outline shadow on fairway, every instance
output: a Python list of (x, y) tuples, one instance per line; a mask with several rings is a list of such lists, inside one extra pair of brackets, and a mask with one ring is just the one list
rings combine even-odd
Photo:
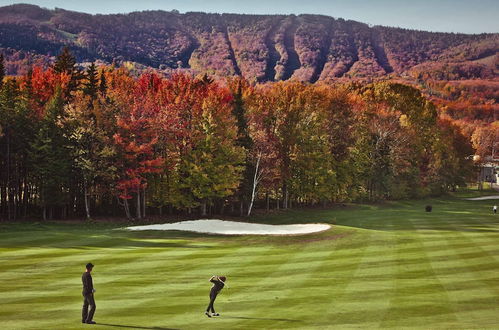
[(87, 250), (110, 247), (117, 248), (163, 248), (161, 249), (170, 248), (203, 249), (214, 248), (210, 245), (200, 244), (186, 244), (171, 242), (149, 242), (144, 239), (143, 241), (139, 241), (126, 239), (108, 238), (94, 239), (90, 238), (86, 240), (84, 238), (57, 242), (50, 241), (51, 237), (47, 236), (43, 241), (39, 240), (16, 242), (12, 242), (0, 239), (0, 248), (8, 247), (25, 248), (41, 247), (46, 248), (53, 248)]
[(268, 318), (250, 317), (232, 316), (224, 316), (223, 318), (237, 319), (254, 320), (260, 320), (277, 321), (296, 322), (303, 322), (302, 320), (286, 319), (272, 318)]
[(156, 327), (144, 327), (132, 325), (126, 325), (112, 324), (98, 323), (97, 325), (107, 326), (114, 327), (126, 328), (137, 329), (159, 330), (179, 330), (174, 328)]

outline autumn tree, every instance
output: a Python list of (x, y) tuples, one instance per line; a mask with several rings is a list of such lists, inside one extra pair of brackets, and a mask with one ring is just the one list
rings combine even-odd
[(489, 125), (483, 125), (477, 128), (473, 133), (471, 140), (476, 151), (476, 155), (479, 156), (482, 161), (486, 161), (492, 158), (492, 157), (496, 157), (499, 152), (499, 121), (496, 121)]
[[(388, 138), (383, 141), (398, 142), (394, 145), (385, 145), (385, 156), (378, 155), (379, 162), (386, 162), (391, 159), (397, 161), (401, 165), (394, 167), (380, 164), (379, 170), (384, 169), (384, 175), (371, 174), (375, 181), (370, 181), (371, 186), (366, 189), (371, 192), (376, 192), (374, 195), (370, 194), (370, 198), (389, 198), (412, 197), (424, 194), (429, 181), (429, 172), (434, 135), (434, 131), (438, 129), (436, 124), (437, 120), (436, 108), (433, 104), (423, 97), (419, 91), (412, 87), (400, 84), (383, 82), (360, 87), (360, 94), (366, 105), (366, 109), (358, 119), (360, 123), (377, 123), (377, 118), (381, 119), (378, 126), (373, 129), (381, 133), (384, 129)], [(359, 140), (368, 141), (373, 128), (368, 126)], [(381, 147), (376, 136), (383, 136), (376, 133), (369, 143), (375, 148)], [(397, 170), (391, 174), (385, 171), (391, 168)], [(386, 157), (389, 153), (393, 158)], [(394, 140), (396, 136), (400, 137)]]
[(71, 77), (65, 73), (58, 73), (51, 68), (45, 70), (39, 66), (35, 66), (21, 81), (21, 89), (26, 92), (28, 96), (28, 101), (32, 109), (40, 119), (45, 116), (46, 108), (47, 103), (51, 100), (55, 94), (57, 89), (67, 90), (70, 83)]
[(153, 128), (153, 123), (157, 114), (155, 107), (150, 107), (144, 106), (144, 102), (147, 102), (147, 97), (146, 89), (151, 88), (157, 88), (154, 81), (160, 81), (156, 76), (144, 75), (137, 82), (131, 95), (121, 95), (120, 106), (122, 111), (117, 120), (117, 132), (113, 138), (121, 160), (118, 166), (118, 175), (120, 179), (118, 183), (118, 188), (128, 217), (131, 217), (128, 201), (132, 198), (132, 194), (135, 194), (136, 200), (136, 216), (139, 220), (143, 216), (144, 198), (143, 191), (147, 184), (147, 174), (156, 172), (160, 169), (163, 159), (154, 153), (154, 149), (159, 139), (157, 133)]
[[(494, 155), (497, 145), (496, 123), (457, 123), (450, 115), (437, 117), (436, 106), (413, 87), (390, 82), (339, 84), (305, 84), (293, 81), (252, 85), (239, 78), (223, 82), (217, 81), (205, 75), (197, 78), (184, 74), (175, 74), (166, 78), (150, 72), (137, 78), (124, 68), (102, 67), (99, 73), (92, 63), (82, 79), (70, 51), (64, 50), (52, 68), (44, 69), (35, 65), (25, 76), (4, 78), (0, 93), (0, 215), (9, 219), (42, 211), (44, 219), (84, 214), (87, 218), (117, 210), (120, 203), (128, 217), (144, 218), (149, 211), (190, 212), (197, 208), (202, 216), (223, 211), (226, 206), (247, 205), (246, 215), (250, 215), (255, 206), (266, 200), (267, 207), (289, 207), (367, 198), (371, 200), (408, 198), (442, 194), (468, 182), (472, 173), (471, 154), (479, 154), (485, 160)], [(470, 136), (476, 150), (470, 147)]]
[[(281, 160), (278, 153), (278, 146), (279, 140), (277, 134), (277, 123), (275, 115), (275, 108), (269, 105), (269, 100), (265, 90), (254, 90), (247, 96), (249, 107), (249, 131), (253, 144), (250, 152), (250, 156), (255, 162), (255, 172), (253, 177), (252, 194), (252, 201), (257, 198), (257, 194), (261, 189), (265, 194), (267, 209), (270, 209), (270, 196), (278, 198), (276, 192), (280, 189), (281, 175), (280, 177)], [(250, 216), (253, 204), (251, 202), (247, 212)]]
[(232, 115), (232, 96), (227, 89), (221, 88), (215, 84), (198, 81), (194, 85), (203, 93), (203, 101), (193, 105), (180, 116), (189, 122), (184, 126), (190, 130), (190, 134), (185, 137), (182, 143), (184, 145), (181, 155), (179, 186), (192, 207), (200, 206), (202, 215), (206, 215), (208, 206), (212, 206), (216, 200), (232, 195), (239, 187), (245, 154), (244, 149), (236, 144), (237, 132), (237, 127), (235, 119)]
[(113, 146), (112, 140), (99, 119), (103, 109), (106, 105), (101, 99), (93, 99), (92, 95), (87, 95), (83, 93), (76, 95), (72, 103), (66, 106), (65, 111), (65, 116), (63, 122), (65, 129), (64, 133), (69, 143), (69, 148), (77, 174), (81, 177), (83, 188), (83, 195), (86, 215), (87, 219), (91, 219), (91, 197), (101, 194), (114, 184), (114, 179), (116, 174), (115, 157), (116, 152)]
[[(471, 140), (473, 147), (475, 150), (476, 160), (478, 165), (481, 166), (489, 161), (493, 160), (499, 152), (499, 121), (496, 121), (488, 125), (481, 125), (475, 129), (472, 135)], [(479, 174), (478, 181), (481, 190), (483, 185), (482, 180), (482, 176), (483, 175)]]
[(431, 195), (440, 195), (450, 190), (455, 191), (458, 186), (465, 186), (472, 178), (474, 171), (473, 161), (472, 156), (474, 151), (470, 140), (463, 135), (460, 128), (447, 119), (439, 119), (438, 124), (439, 129), (435, 133), (435, 137), (432, 149), (429, 173), (429, 187)]
[(77, 66), (75, 57), (71, 53), (68, 47), (66, 45), (60, 54), (56, 58), (56, 60), (52, 67), (55, 73), (65, 75), (69, 77), (68, 82), (63, 88), (63, 97), (66, 102), (72, 98), (72, 93), (76, 91), (80, 84), (80, 80), (82, 79), (83, 75), (81, 71)]

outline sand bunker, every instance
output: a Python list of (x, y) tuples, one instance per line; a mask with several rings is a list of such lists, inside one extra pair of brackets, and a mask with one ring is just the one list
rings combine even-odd
[(196, 220), (192, 221), (185, 221), (173, 223), (127, 227), (123, 229), (138, 231), (143, 230), (175, 230), (228, 235), (293, 235), (308, 234), (327, 230), (332, 227), (327, 224), (305, 224), (283, 225), (272, 225), (218, 220)]
[(492, 200), (499, 199), (499, 195), (490, 195), (492, 196), (487, 196), (472, 198), (466, 198), (466, 200), (474, 201), (485, 200)]

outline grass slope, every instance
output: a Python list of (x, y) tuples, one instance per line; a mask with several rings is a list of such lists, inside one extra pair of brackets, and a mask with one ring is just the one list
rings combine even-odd
[[(332, 230), (314, 235), (283, 237), (224, 237), (175, 232), (127, 232), (112, 230), (117, 224), (58, 224), (54, 223), (0, 224), (0, 323), (3, 329), (160, 329), (271, 329), (388, 328), (497, 328), (499, 323), (499, 216), (491, 213), (491, 201), (463, 201), (452, 197), (435, 200), (389, 203), (379, 206), (349, 206), (342, 209), (293, 211), (255, 219), (259, 222), (278, 223), (328, 222), (335, 224)], [(97, 301), (96, 326), (80, 324), (82, 265), (91, 260), (96, 266), (93, 273)], [(223, 290), (215, 305), (222, 317), (209, 319), (202, 314), (208, 302), (209, 277), (214, 274), (226, 274), (231, 288)], [(424, 213), (424, 206), (430, 202), (435, 210), (431, 213)]]

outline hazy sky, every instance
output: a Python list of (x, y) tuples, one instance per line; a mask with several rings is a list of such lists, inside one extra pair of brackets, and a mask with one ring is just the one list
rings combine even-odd
[(30, 3), (51, 9), (55, 7), (90, 13), (124, 13), (141, 10), (153, 10), (157, 9), (168, 10), (176, 9), (181, 12), (196, 11), (225, 13), (274, 14), (300, 14), (304, 13), (321, 14), (364, 22), (372, 24), (432, 31), (473, 33), (492, 32), (499, 32), (499, 0), (246, 0), (242, 1), (232, 0), (108, 0), (86, 0), (82, 1), (56, 0), (30, 0), (18, 1), (0, 0), (1, 6), (17, 3)]

